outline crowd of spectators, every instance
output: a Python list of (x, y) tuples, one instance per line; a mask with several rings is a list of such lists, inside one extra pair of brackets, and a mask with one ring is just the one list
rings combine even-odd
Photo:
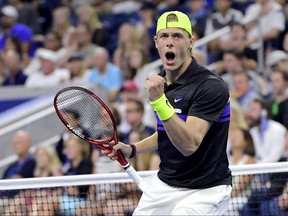
[[(158, 73), (162, 67), (151, 68), (146, 65), (159, 58), (153, 41), (157, 17), (165, 11), (178, 10), (185, 12), (189, 17), (193, 26), (193, 34), (196, 40), (212, 34), (223, 27), (230, 27), (229, 33), (211, 41), (205, 46), (194, 48), (192, 55), (199, 62), (205, 66), (213, 64), (213, 71), (224, 79), (230, 91), (231, 119), (227, 152), (231, 165), (287, 161), (288, 155), (288, 25), (288, 2), (283, 0), (267, 0), (243, 1), (221, 0), (210, 1), (200, 0), (166, 0), (158, 1), (138, 0), (132, 1), (126, 0), (74, 0), (70, 1), (60, 0), (1, 0), (0, 35), (0, 86), (22, 85), (26, 88), (37, 88), (52, 87), (61, 84), (74, 84), (91, 83), (102, 87), (108, 91), (108, 101), (117, 119), (120, 140), (130, 144), (146, 137), (155, 132), (154, 114), (146, 98), (143, 81), (149, 73)], [(14, 152), (19, 156), (18, 161), (5, 170), (3, 178), (21, 178), (113, 172), (117, 172), (121, 170), (118, 164), (111, 161), (101, 155), (100, 151), (72, 136), (67, 130), (63, 130), (61, 138), (54, 148), (39, 147), (33, 156), (28, 153), (31, 142), (30, 135), (26, 132), (17, 132), (13, 139)], [(280, 192), (257, 201), (257, 208), (255, 208), (255, 199), (253, 188), (251, 175), (235, 179), (235, 189), (232, 194), (235, 215), (247, 215), (251, 214), (264, 215), (269, 212), (264, 206), (275, 204), (278, 208), (276, 215), (287, 215), (288, 204), (286, 178), (281, 186)], [(149, 154), (137, 156), (132, 163), (139, 170), (157, 169), (161, 160), (156, 151)], [(87, 197), (80, 196), (92, 188), (82, 187), (72, 196), (80, 198), (80, 204)], [(57, 196), (63, 199), (71, 193), (67, 187), (67, 192)], [(265, 185), (272, 179), (276, 176), (265, 177)], [(251, 212), (252, 197), (255, 212)], [(70, 113), (77, 121), (77, 113)], [(239, 203), (239, 197), (244, 198)]]

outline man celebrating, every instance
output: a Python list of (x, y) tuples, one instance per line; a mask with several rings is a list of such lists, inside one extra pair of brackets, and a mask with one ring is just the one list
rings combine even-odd
[(207, 69), (199, 65), (191, 55), (193, 46), (195, 42), (189, 18), (184, 14), (178, 11), (170, 11), (161, 15), (157, 23), (156, 35), (154, 41), (164, 67), (163, 71), (158, 75), (150, 75), (144, 83), (149, 97), (150, 103), (154, 108), (157, 120), (157, 132), (145, 139), (134, 144), (128, 145), (120, 143), (113, 146), (113, 153), (102, 152), (115, 161), (117, 157), (114, 151), (120, 149), (126, 157), (132, 157), (136, 154), (158, 149), (161, 160), (160, 168), (158, 173), (145, 179), (143, 183), (149, 185), (144, 192), (138, 205), (133, 215), (220, 215), (224, 213), (228, 206), (231, 190), (231, 173), (228, 167), (226, 149), (230, 114), (229, 93), (222, 79)]

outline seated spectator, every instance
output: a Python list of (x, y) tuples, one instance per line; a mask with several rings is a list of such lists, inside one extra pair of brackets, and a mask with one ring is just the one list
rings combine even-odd
[(17, 161), (11, 164), (4, 172), (2, 179), (21, 178), (29, 178), (33, 177), (33, 171), (35, 167), (35, 161), (32, 155), (30, 155), (29, 150), (31, 146), (32, 142), (31, 137), (27, 132), (21, 131), (17, 131), (13, 136), (13, 149), (15, 153), (18, 157)]
[[(127, 121), (126, 114), (127, 116), (126, 108), (127, 110), (127, 102), (132, 99), (133, 100), (138, 100), (142, 98), (141, 95), (139, 97), (139, 89), (135, 82), (130, 80), (128, 80), (123, 83), (119, 93), (120, 97), (120, 101), (114, 104), (116, 105), (121, 117), (121, 123), (119, 126), (119, 131), (123, 133), (127, 133), (130, 131), (131, 127)], [(155, 129), (156, 123), (154, 111), (150, 104), (148, 102), (144, 102), (144, 114), (143, 119), (142, 119), (144, 124)]]
[(92, 62), (93, 67), (90, 74), (88, 78), (89, 82), (93, 83), (102, 87), (108, 91), (108, 102), (112, 102), (116, 101), (118, 94), (119, 91), (122, 85), (123, 79), (122, 73), (118, 67), (112, 63), (109, 62), (109, 54), (107, 50), (105, 48), (101, 47), (97, 47), (94, 51), (94, 53), (91, 60)]
[(57, 176), (62, 175), (61, 168), (61, 163), (54, 148), (50, 146), (41, 146), (36, 149), (35, 154), (34, 152), (36, 162), (36, 166), (34, 170), (34, 177), (42, 177)]
[(89, 29), (91, 29), (91, 35), (92, 35), (91, 39), (92, 43), (102, 47), (106, 47), (105, 46), (107, 42), (107, 34), (106, 30), (100, 20), (98, 16), (98, 12), (96, 11), (94, 7), (88, 4), (82, 4), (84, 5), (80, 5), (76, 10), (76, 13), (78, 17), (79, 24), (84, 24), (89, 26)]
[(70, 19), (70, 11), (68, 7), (63, 6), (58, 8), (53, 11), (52, 27), (51, 30), (58, 33), (62, 39), (62, 46), (67, 47), (67, 46), (71, 46), (74, 42), (73, 40), (74, 40), (75, 27), (71, 24)]
[[(207, 22), (205, 31), (205, 35), (209, 35), (213, 33), (213, 32), (222, 28), (228, 25), (231, 25), (238, 21), (242, 19), (243, 15), (241, 11), (232, 8), (232, 5), (233, 1), (231, 0), (216, 0), (215, 2), (216, 12), (212, 13), (208, 19)], [(208, 43), (209, 55), (208, 62), (209, 64), (219, 60), (220, 56), (219, 57), (220, 43), (220, 39), (216, 39)]]
[(84, 58), (82, 54), (77, 52), (74, 52), (70, 57), (67, 64), (67, 69), (69, 70), (70, 74), (70, 82), (74, 83), (79, 84), (83, 83), (88, 82), (89, 71), (87, 68), (85, 63), (84, 62)]
[(66, 144), (66, 148), (65, 149), (68, 161), (63, 165), (62, 170), (63, 174), (66, 175), (73, 175), (90, 174), (92, 173), (92, 169), (93, 167), (92, 163), (90, 159), (90, 147), (89, 143), (88, 143), (74, 135), (69, 138), (69, 139)]
[(271, 74), (270, 77), (273, 93), (273, 98), (271, 104), (271, 109), (272, 119), (280, 123), (286, 127), (287, 130), (288, 128), (288, 117), (287, 113), (288, 109), (288, 73), (286, 72), (281, 71), (278, 69), (274, 69)]
[(18, 18), (18, 22), (26, 25), (30, 27), (34, 34), (39, 34), (41, 33), (40, 22), (40, 17), (37, 8), (35, 8), (32, 1), (18, 0), (9, 0), (9, 3), (17, 9), (19, 15)]
[(222, 53), (222, 50), (225, 54), (225, 51), (229, 50), (233, 50), (238, 53), (243, 53), (244, 62), (243, 63), (247, 69), (255, 71), (257, 70), (257, 60), (258, 62), (257, 50), (250, 49), (247, 45), (247, 32), (243, 24), (238, 23), (234, 23), (231, 27), (231, 30), (227, 37), (221, 38), (220, 41), (220, 48)]
[(210, 12), (206, 5), (206, 2), (203, 0), (196, 0), (198, 1), (192, 0), (188, 0), (187, 2), (186, 0), (187, 9), (185, 12), (188, 16), (189, 17), (193, 27), (193, 31), (197, 32), (199, 38), (200, 38), (204, 37), (205, 33), (206, 26), (208, 18), (209, 18)]
[[(124, 135), (124, 143), (135, 143), (146, 138), (154, 133), (155, 133), (155, 129), (144, 124), (143, 122), (144, 108), (144, 104), (140, 101), (136, 99), (129, 99), (126, 103), (126, 120), (127, 122), (130, 126), (130, 131)], [(157, 168), (155, 169), (159, 169), (159, 164), (151, 164), (151, 159), (155, 154), (158, 155), (156, 151), (155, 152), (151, 152), (143, 154), (138, 154), (133, 161), (135, 169), (140, 171), (141, 170), (150, 170), (153, 165), (153, 170), (156, 166)]]
[[(62, 46), (61, 39), (62, 39), (60, 35), (56, 32), (52, 31), (48, 31), (44, 37), (43, 46), (44, 44), (43, 48), (53, 51), (55, 56), (56, 62), (56, 66), (62, 67), (65, 66), (67, 58), (66, 55), (70, 55), (70, 51), (69, 48), (65, 47)], [(35, 72), (40, 70), (41, 66), (41, 64), (39, 58), (39, 51), (40, 53), (42, 52), (42, 48), (38, 48), (35, 53), (28, 65), (25, 68), (25, 73), (29, 75)]]
[[(33, 174), (36, 164), (33, 156), (29, 152), (32, 142), (30, 134), (24, 131), (18, 131), (13, 135), (12, 142), (14, 152), (17, 156), (17, 161), (11, 164), (5, 169), (2, 178), (3, 179), (30, 178), (34, 176)], [(17, 190), (1, 191), (0, 196), (0, 201), (7, 204), (7, 208), (10, 214), (16, 215), (17, 211), (23, 212), (23, 206), (25, 209), (25, 198), (21, 195), (22, 191)], [(24, 205), (15, 205), (15, 199), (20, 203)], [(0, 208), (1, 215), (4, 211), (4, 209)], [(11, 202), (11, 205), (8, 204)]]
[[(283, 32), (285, 28), (285, 16), (282, 7), (276, 1), (266, 0), (258, 0), (253, 4), (252, 4), (247, 8), (246, 12), (242, 22), (248, 30), (247, 34), (248, 42), (247, 44), (252, 48), (258, 47), (259, 38), (263, 38), (266, 48), (268, 44), (274, 49), (279, 49), (280, 44), (279, 41), (281, 32)], [(274, 39), (274, 43), (272, 42)]]
[(132, 25), (127, 23), (125, 23), (119, 28), (118, 35), (118, 45), (113, 54), (113, 63), (121, 69), (123, 76), (127, 79), (128, 79), (128, 75), (129, 69), (128, 64), (128, 60), (130, 53), (130, 51), (136, 48), (140, 48), (139, 41), (139, 37), (136, 30), (135, 26)]
[(19, 54), (13, 51), (9, 51), (4, 54), (3, 55), (4, 69), (7, 74), (6, 75), (2, 85), (4, 86), (19, 85), (24, 85), (27, 79), (27, 75), (24, 72), (22, 68), (21, 60)]
[(224, 80), (228, 85), (229, 90), (233, 90), (234, 86), (233, 83), (233, 74), (237, 72), (242, 71), (246, 73), (249, 78), (249, 84), (251, 89), (262, 96), (266, 96), (270, 93), (269, 90), (266, 80), (260, 75), (255, 71), (249, 69), (246, 65), (246, 58), (244, 54), (245, 53), (239, 53), (238, 51), (234, 50), (225, 50), (223, 54), (223, 68), (225, 72), (225, 73), (221, 75)]
[(33, 87), (33, 88), (37, 87), (39, 88), (56, 86), (69, 80), (69, 71), (66, 69), (61, 69), (56, 67), (56, 57), (54, 52), (46, 49), (41, 49), (41, 52), (39, 49), (38, 56), (39, 57), (41, 64), (41, 69), (30, 75), (27, 80), (25, 84), (28, 87)]
[(153, 2), (145, 0), (146, 1), (143, 1), (140, 8), (138, 12), (139, 19), (140, 19), (136, 24), (136, 28), (142, 27), (148, 33), (147, 36), (148, 41), (147, 43), (149, 46), (149, 57), (150, 55), (152, 61), (157, 60), (159, 57), (157, 50), (155, 47), (153, 39), (156, 31), (156, 12), (155, 10), (156, 6)]
[[(251, 164), (255, 163), (255, 150), (253, 140), (251, 135), (249, 131), (245, 129), (239, 128), (235, 128), (231, 133), (230, 137), (231, 145), (231, 156), (229, 162), (230, 165), (238, 165)], [(250, 186), (253, 175), (241, 175), (233, 177), (233, 187), (230, 204), (226, 215), (239, 215), (239, 211), (246, 202), (251, 190)]]
[(253, 138), (254, 143), (256, 152), (256, 163), (266, 163), (277, 162), (283, 160), (284, 153), (285, 147), (285, 140), (286, 128), (279, 123), (275, 121), (270, 119), (268, 112), (267, 105), (262, 101), (256, 98), (252, 103), (248, 113), (247, 114), (247, 120), (250, 127), (250, 132)]
[(254, 99), (259, 98), (257, 99), (262, 98), (257, 92), (253, 90), (251, 86), (249, 81), (249, 77), (247, 73), (242, 71), (241, 71), (233, 73), (232, 79), (234, 88), (230, 91), (230, 93), (231, 97), (237, 100), (245, 114), (249, 111), (250, 108), (252, 103), (253, 103)]
[(146, 90), (144, 88), (143, 81), (147, 78), (149, 74), (155, 73), (156, 74), (160, 72), (159, 68), (152, 69), (146, 66), (147, 63), (149, 63), (149, 57), (143, 50), (139, 48), (137, 48), (130, 50), (128, 57), (128, 66), (129, 70), (127, 75), (127, 79), (129, 80), (133, 80), (137, 86), (139, 90), (138, 95), (141, 99), (146, 100), (147, 100), (146, 94)]
[(21, 44), (22, 49), (23, 53), (23, 56), (29, 56), (29, 51), (33, 37), (33, 33), (31, 29), (27, 26), (25, 24), (17, 23), (18, 15), (17, 9), (10, 5), (6, 5), (8, 6), (4, 6), (1, 10), (2, 15), (1, 19), (1, 23), (2, 29), (3, 27), (2, 33), (0, 36), (0, 51), (4, 49), (5, 43), (6, 40), (8, 36), (13, 36), (18, 38)]
[(274, 51), (273, 51), (267, 55), (266, 64), (270, 69), (278, 69), (283, 71), (287, 71), (288, 65), (288, 54), (281, 50), (276, 50)]
[(272, 215), (283, 216), (287, 216), (288, 214), (288, 196), (287, 198), (288, 190), (288, 182), (287, 182), (283, 191), (279, 196), (276, 196), (269, 200), (265, 201), (260, 204), (260, 212), (261, 216), (268, 216)]
[(7, 36), (6, 40), (5, 41), (4, 49), (1, 52), (1, 58), (3, 58), (4, 54), (7, 52), (12, 51), (17, 53), (20, 57), (23, 67), (25, 67), (30, 61), (30, 59), (26, 57), (28, 56), (23, 55), (22, 46), (21, 48), (21, 43), (17, 37), (11, 36)]
[(98, 45), (93, 44), (92, 41), (92, 31), (89, 26), (89, 25), (81, 23), (76, 27), (75, 32), (75, 43), (76, 49), (73, 51), (76, 51), (82, 54), (85, 60), (88, 67), (92, 66), (91, 65), (89, 61), (89, 60), (93, 55), (94, 51), (97, 46)]

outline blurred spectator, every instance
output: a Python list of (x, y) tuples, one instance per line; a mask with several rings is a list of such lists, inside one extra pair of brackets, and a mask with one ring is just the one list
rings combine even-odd
[(229, 160), (231, 157), (231, 135), (233, 130), (235, 129), (239, 129), (239, 128), (247, 130), (248, 128), (248, 124), (245, 117), (245, 114), (242, 109), (240, 105), (235, 98), (230, 98), (230, 113), (231, 111), (230, 117), (230, 121), (228, 137), (227, 150), (227, 155)]
[(107, 35), (108, 37), (106, 30), (103, 26), (98, 16), (96, 9), (92, 6), (88, 4), (83, 4), (76, 9), (76, 13), (78, 17), (79, 21), (78, 23), (88, 25), (91, 30), (92, 40), (91, 38), (92, 43), (103, 47), (106, 45), (107, 41)]
[(193, 33), (196, 32), (199, 38), (202, 38), (205, 34), (206, 24), (210, 14), (210, 12), (206, 5), (206, 2), (203, 0), (186, 0), (187, 10), (185, 10), (185, 12), (188, 16), (190, 19), (191, 23), (193, 27)]
[(260, 212), (261, 216), (268, 216), (272, 215), (283, 216), (287, 216), (288, 214), (288, 195), (287, 197), (288, 191), (288, 180), (287, 182), (282, 193), (278, 196), (276, 196), (271, 199), (267, 201), (262, 202), (260, 206)]
[(250, 85), (249, 81), (249, 77), (247, 73), (242, 71), (237, 71), (239, 72), (234, 72), (232, 77), (233, 83), (233, 88), (230, 92), (231, 97), (236, 99), (237, 101), (240, 105), (245, 114), (249, 111), (250, 108), (252, 103), (253, 103), (254, 99), (259, 98), (257, 99), (262, 98), (256, 91), (254, 91)]
[(76, 28), (75, 32), (76, 48), (74, 51), (77, 51), (81, 53), (86, 61), (87, 61), (87, 66), (91, 66), (88, 61), (89, 61), (88, 59), (92, 57), (94, 51), (97, 46), (96, 45), (92, 43), (92, 39), (91, 37), (92, 33), (90, 27), (86, 24), (79, 24)]
[(62, 170), (63, 174), (66, 175), (74, 175), (87, 174), (91, 174), (93, 166), (91, 161), (90, 158), (90, 147), (89, 143), (88, 143), (74, 135), (72, 135), (67, 141), (65, 149), (68, 161), (63, 165)]
[(6, 169), (2, 178), (2, 179), (17, 178), (29, 178), (33, 177), (33, 171), (35, 167), (35, 161), (32, 155), (30, 155), (29, 150), (31, 146), (32, 142), (31, 137), (27, 132), (21, 131), (17, 131), (13, 136), (12, 143), (14, 152), (18, 157), (17, 161), (13, 163)]
[[(283, 38), (282, 46), (284, 51), (287, 53), (288, 51), (288, 33), (286, 33)], [(287, 13), (288, 15), (288, 12)]]
[(247, 35), (246, 37), (247, 32), (243, 24), (238, 23), (234, 23), (233, 25), (232, 23), (230, 34), (229, 32), (228, 37), (222, 38), (220, 40), (220, 49), (225, 51), (226, 50), (234, 50), (239, 53), (243, 53), (243, 55), (245, 58), (245, 67), (248, 69), (252, 70), (256, 70), (257, 68), (257, 63), (258, 59), (257, 54), (257, 50), (254, 50), (247, 46)]
[[(52, 31), (48, 31), (44, 37), (44, 47), (45, 49), (53, 51), (55, 56), (56, 61), (56, 65), (61, 67), (62, 66), (66, 64), (66, 55), (70, 55), (69, 50), (67, 47), (62, 47), (61, 38), (61, 36), (56, 32)], [(35, 53), (30, 62), (25, 69), (25, 73), (29, 75), (41, 69), (41, 64), (39, 58), (39, 52), (42, 52), (42, 48), (38, 48)]]
[(56, 57), (57, 57), (53, 51), (45, 49), (41, 49), (41, 52), (39, 49), (38, 56), (39, 57), (41, 64), (41, 69), (30, 75), (27, 80), (25, 84), (28, 87), (49, 87), (59, 85), (59, 84), (67, 82), (69, 79), (69, 71), (66, 69), (61, 69), (56, 67)]
[(137, 86), (139, 90), (138, 95), (141, 99), (147, 99), (147, 97), (145, 97), (146, 93), (146, 91), (144, 88), (143, 80), (147, 80), (146, 79), (148, 75), (153, 73), (157, 74), (161, 71), (157, 68), (153, 68), (153, 69), (146, 66), (146, 65), (149, 61), (149, 57), (147, 55), (143, 50), (139, 48), (135, 48), (130, 51), (128, 58), (128, 65), (129, 71), (127, 75), (128, 80), (133, 80)]
[(24, 85), (26, 81), (27, 77), (22, 68), (22, 63), (19, 54), (13, 51), (9, 51), (5, 53), (3, 57), (4, 67), (6, 74), (5, 78), (3, 82), (3, 86), (14, 85)]
[[(121, 123), (119, 127), (119, 131), (123, 133), (127, 133), (130, 131), (131, 127), (127, 121), (126, 114), (127, 116), (126, 108), (127, 110), (127, 103), (129, 100), (133, 100), (140, 99), (141, 101), (141, 97), (139, 97), (139, 89), (135, 82), (131, 80), (126, 80), (123, 84), (120, 90), (120, 101), (116, 103), (116, 105), (121, 117)], [(150, 127), (155, 128), (156, 124), (154, 111), (150, 104), (148, 102), (144, 102), (144, 115), (142, 119), (144, 124)]]
[(118, 45), (116, 49), (113, 54), (113, 63), (120, 68), (125, 78), (127, 78), (129, 69), (128, 64), (128, 60), (130, 52), (132, 49), (139, 48), (139, 43), (138, 38), (139, 40), (135, 26), (132, 25), (127, 23), (125, 23), (119, 28), (118, 37)]
[[(255, 163), (255, 150), (253, 140), (251, 135), (249, 131), (245, 129), (241, 128), (236, 128), (231, 131), (230, 139), (231, 143), (231, 157), (229, 163), (231, 165), (240, 165), (251, 164)], [(251, 187), (250, 186), (251, 180), (253, 179), (253, 175), (241, 175), (233, 177), (233, 184), (234, 186), (232, 191), (230, 204), (228, 210), (225, 215), (235, 215), (233, 216), (240, 215), (239, 211), (247, 201), (247, 199), (250, 194)]]
[[(124, 135), (124, 143), (135, 143), (146, 138), (154, 133), (155, 133), (155, 129), (144, 124), (143, 122), (144, 108), (144, 104), (140, 101), (136, 99), (129, 99), (126, 103), (126, 120), (129, 125), (130, 125), (130, 129), (129, 132)], [(159, 164), (151, 164), (151, 158), (156, 154), (157, 156), (157, 152), (155, 151), (156, 152), (151, 152), (138, 155), (133, 160), (135, 169), (140, 171), (141, 170), (150, 170), (152, 165), (153, 166), (158, 168), (155, 169), (159, 169)]]
[[(248, 45), (253, 48), (253, 46), (257, 45), (259, 38), (263, 38), (267, 49), (267, 43), (269, 43), (269, 47), (276, 49), (278, 49), (280, 45), (279, 37), (281, 32), (283, 32), (285, 27), (285, 16), (282, 7), (276, 1), (268, 0), (256, 0), (256, 2), (248, 7), (245, 13), (245, 17), (243, 18), (243, 22), (248, 30), (247, 34), (248, 40)], [(275, 43), (271, 43), (273, 39)]]
[(272, 69), (274, 68), (278, 68), (278, 69), (283, 71), (287, 71), (288, 67), (288, 54), (285, 52), (281, 50), (276, 50), (274, 51), (273, 51), (267, 55), (266, 63), (268, 67)]
[(70, 11), (68, 7), (60, 7), (56, 9), (53, 12), (52, 30), (56, 32), (61, 36), (62, 40), (62, 46), (66, 47), (67, 46), (71, 46), (73, 43), (74, 35), (73, 35), (75, 32), (75, 27), (73, 27), (70, 21)]
[(21, 23), (22, 23), (30, 27), (34, 34), (40, 34), (41, 32), (40, 22), (40, 18), (39, 14), (37, 10), (33, 5), (32, 2), (34, 1), (20, 0), (9, 0), (10, 5), (14, 6), (18, 11), (19, 16), (18, 17), (18, 22)]
[(93, 67), (89, 76), (88, 79), (91, 83), (94, 83), (104, 88), (108, 91), (108, 98), (109, 102), (114, 102), (117, 98), (118, 92), (122, 86), (123, 78), (122, 74), (119, 68), (112, 63), (109, 62), (109, 54), (107, 50), (105, 48), (101, 47), (97, 47), (94, 51), (94, 53), (91, 60), (92, 62)]
[[(233, 24), (239, 20), (241, 20), (243, 16), (242, 12), (232, 8), (232, 5), (233, 1), (231, 0), (216, 0), (215, 2), (216, 12), (210, 15), (209, 20), (208, 18), (205, 31), (205, 35), (209, 35), (213, 33), (213, 32), (222, 28), (228, 25), (232, 25)], [(208, 43), (209, 53), (208, 63), (212, 63), (219, 60), (220, 40), (221, 39), (216, 39)]]
[(36, 166), (34, 170), (34, 177), (42, 177), (57, 176), (62, 175), (61, 168), (61, 163), (54, 148), (50, 146), (38, 146), (34, 154), (36, 162)]
[(249, 86), (251, 90), (259, 94), (264, 97), (270, 93), (269, 90), (268, 86), (265, 79), (256, 72), (252, 70), (247, 69), (246, 64), (246, 60), (247, 60), (244, 54), (244, 53), (236, 51), (237, 50), (228, 50), (223, 53), (223, 68), (225, 72), (225, 74), (221, 75), (221, 76), (228, 85), (228, 89), (232, 90), (234, 89), (233, 76), (235, 73), (243, 71), (243, 73), (246, 73), (249, 79)]
[(25, 55), (29, 56), (29, 51), (30, 47), (33, 37), (33, 33), (31, 29), (27, 26), (25, 24), (17, 23), (18, 15), (17, 9), (10, 5), (6, 5), (8, 6), (4, 6), (1, 10), (1, 15), (2, 13), (1, 19), (2, 33), (0, 36), (0, 51), (4, 50), (6, 38), (9, 36), (13, 36), (18, 38), (21, 44), (23, 55), (24, 57)]
[(69, 70), (70, 74), (70, 82), (79, 84), (84, 83), (88, 81), (89, 70), (87, 68), (85, 63), (84, 62), (84, 58), (82, 54), (78, 52), (74, 52), (70, 57), (67, 64), (67, 69)]
[(271, 104), (271, 109), (272, 119), (280, 123), (286, 127), (287, 130), (288, 128), (288, 78), (288, 73), (286, 72), (281, 71), (277, 69), (274, 69), (270, 75), (270, 79), (272, 84), (273, 92), (273, 100)]
[(155, 10), (156, 6), (153, 2), (144, 0), (146, 1), (143, 1), (138, 13), (140, 19), (136, 26), (138, 28), (139, 26), (144, 27), (144, 28), (148, 34), (147, 35), (147, 39), (151, 42), (148, 42), (149, 46), (149, 54), (151, 58), (153, 61), (158, 59), (159, 57), (157, 50), (155, 47), (153, 39), (156, 31), (156, 21), (155, 16), (156, 18)]
[(27, 55), (23, 55), (23, 53), (22, 49), (21, 44), (18, 38), (13, 36), (7, 36), (6, 40), (5, 41), (4, 49), (1, 52), (1, 58), (3, 58), (3, 56), (6, 52), (11, 51), (16, 52), (19, 56), (22, 62), (23, 62), (23, 66), (27, 65), (30, 61), (30, 60)]
[(255, 146), (256, 154), (256, 163), (264, 163), (277, 162), (281, 160), (284, 155), (285, 145), (285, 140), (286, 128), (279, 123), (275, 121), (270, 119), (268, 114), (268, 110), (265, 104), (260, 100), (255, 99), (252, 104), (248, 113), (247, 118), (248, 123), (251, 129), (250, 130), (251, 135), (252, 135)]

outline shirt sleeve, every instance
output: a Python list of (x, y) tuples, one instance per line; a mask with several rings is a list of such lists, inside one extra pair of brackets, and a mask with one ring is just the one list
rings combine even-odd
[[(211, 78), (206, 80), (203, 84), (201, 84), (197, 91), (192, 100), (192, 104), (189, 110), (188, 115), (191, 116), (195, 116), (203, 119), (209, 121), (218, 121), (218, 120), (224, 109), (228, 103), (229, 99), (229, 93), (227, 88), (225, 84), (222, 80), (215, 78)], [(227, 110), (230, 112), (227, 112), (229, 115), (231, 110)]]

